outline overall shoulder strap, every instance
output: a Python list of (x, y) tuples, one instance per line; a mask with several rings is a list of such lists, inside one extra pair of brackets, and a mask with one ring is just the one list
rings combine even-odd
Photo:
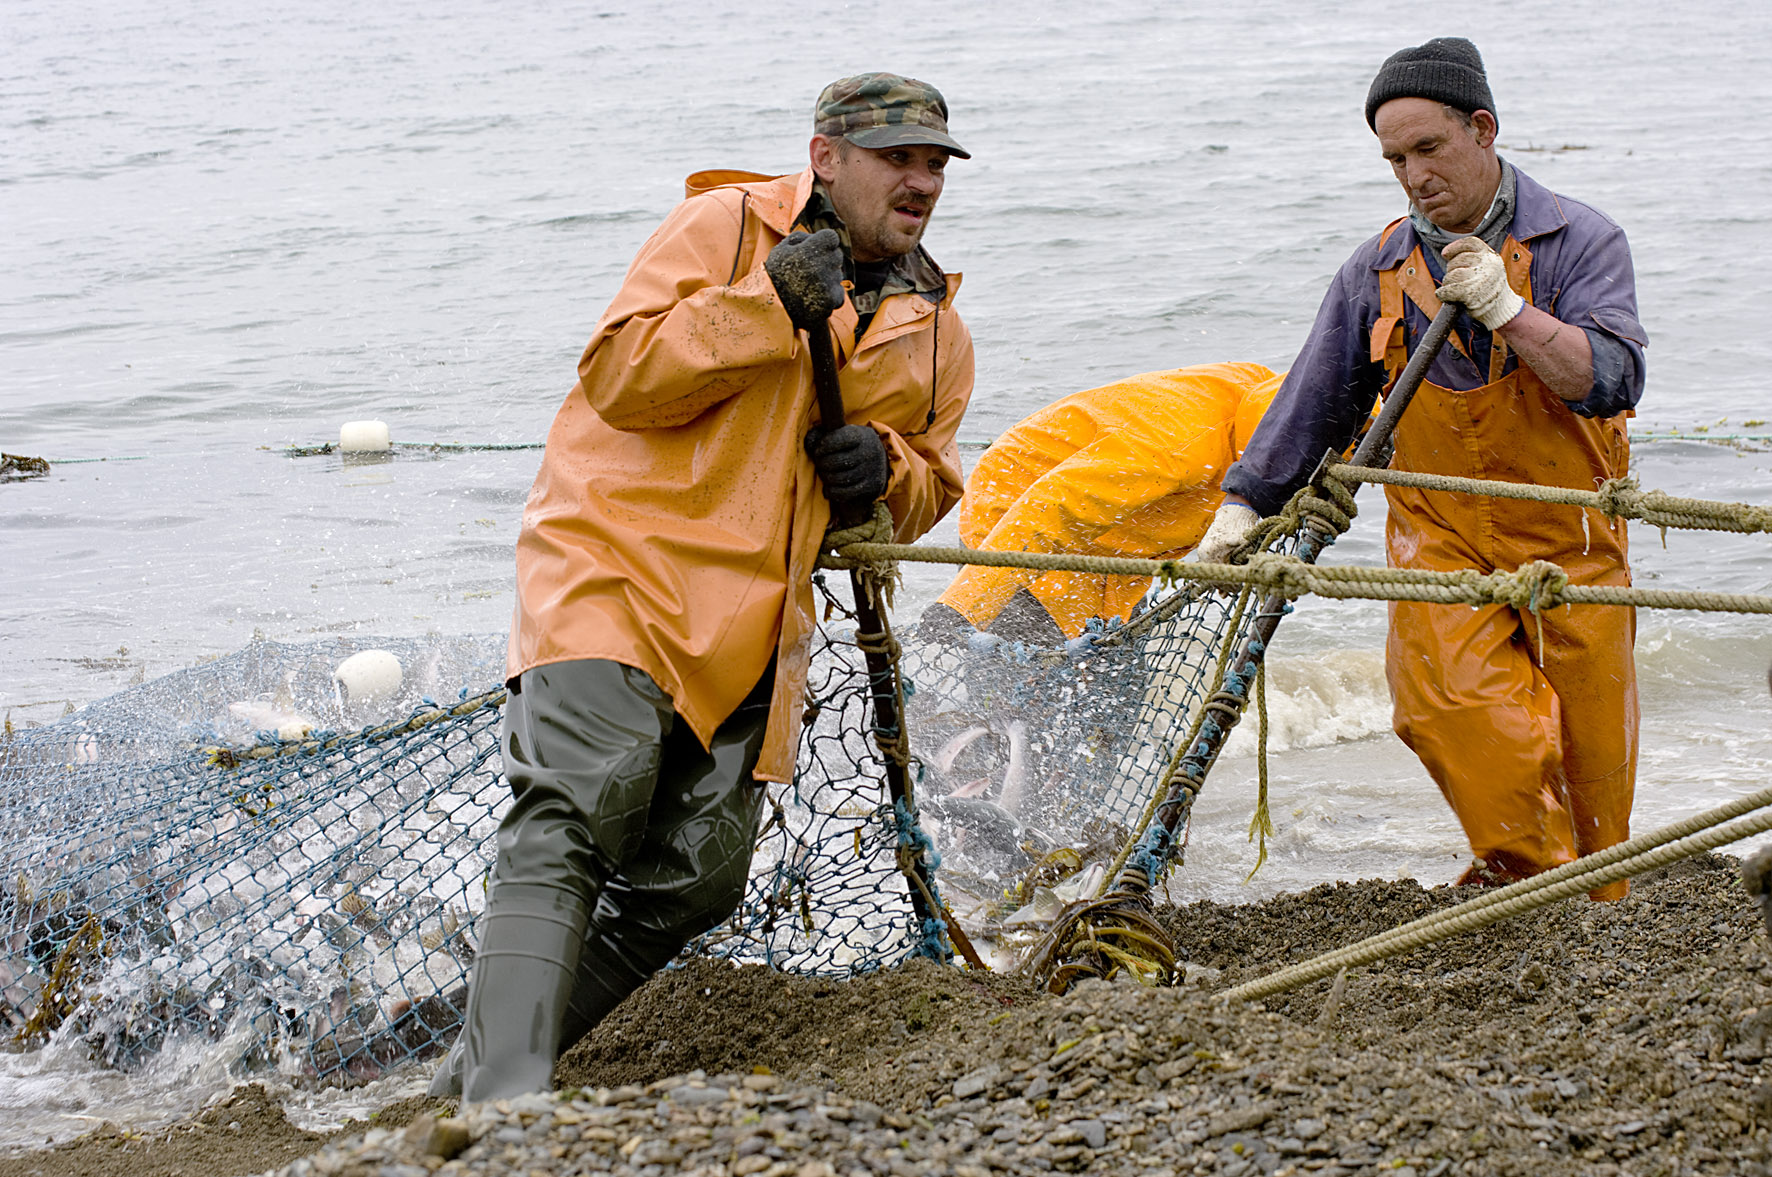
[[(1499, 251), (1504, 261), (1509, 286), (1529, 304), (1533, 301), (1531, 278), (1532, 253), (1526, 245), (1518, 241), (1510, 234)], [(1498, 333), (1493, 333), (1489, 362), (1489, 381), (1501, 380), (1509, 349)], [(1539, 382), (1536, 374), (1522, 364), (1516, 367), (1522, 381)]]
[[(1398, 281), (1398, 266), (1379, 271), (1380, 317), (1372, 326), (1369, 338), (1371, 362), (1382, 362), (1386, 371), (1388, 389), (1406, 362), (1406, 345), (1403, 327), (1404, 306), (1401, 288)], [(1385, 227), (1380, 236), (1381, 247), (1403, 223), (1404, 218), (1398, 218)]]

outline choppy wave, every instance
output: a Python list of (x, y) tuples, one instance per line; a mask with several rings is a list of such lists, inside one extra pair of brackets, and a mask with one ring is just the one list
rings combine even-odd
[[(1363, 739), (1390, 731), (1390, 705), (1385, 681), (1382, 651), (1344, 650), (1297, 657), (1275, 656), (1267, 669), (1268, 750), (1272, 754)], [(1225, 757), (1247, 756), (1256, 752), (1258, 717), (1253, 707), (1225, 746)]]

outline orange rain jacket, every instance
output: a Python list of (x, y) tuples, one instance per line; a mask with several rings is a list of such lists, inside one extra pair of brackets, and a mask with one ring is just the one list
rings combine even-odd
[[(1278, 387), (1282, 376), (1254, 363), (1218, 363), (1147, 373), (1067, 397), (1031, 415), (996, 440), (983, 454), (968, 479), (959, 523), (962, 542), (976, 549), (1172, 559), (1191, 551), (1204, 534), (1223, 496), (1218, 488), (1223, 472), (1240, 454)], [(939, 599), (980, 629), (990, 624), (1018, 589), (1026, 586), (1069, 638), (1081, 634), (1089, 617), (1125, 618), (1149, 589), (1150, 577), (966, 567)]]
[[(810, 361), (762, 266), (768, 252), (790, 232), (813, 187), (811, 170), (794, 177), (708, 171), (689, 178), (686, 198), (642, 247), (578, 364), (579, 377), (553, 422), (517, 544), (517, 596), (506, 675), (564, 660), (607, 659), (638, 668), (658, 682), (703, 744), (775, 662), (772, 709), (755, 777), (784, 783), (792, 778), (815, 615), (810, 579), (830, 512), (802, 439), (817, 417)], [(939, 306), (910, 292), (888, 296), (858, 343), (854, 305), (847, 302), (830, 318), (848, 421), (868, 424), (882, 437), (892, 465), (887, 501), (900, 543), (918, 538), (959, 500), (962, 477), (954, 438), (974, 381), (972, 338), (951, 304), (960, 278), (951, 274)]]

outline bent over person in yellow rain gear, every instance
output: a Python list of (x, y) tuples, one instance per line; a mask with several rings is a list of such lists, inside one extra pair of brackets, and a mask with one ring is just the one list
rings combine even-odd
[[(1067, 396), (1026, 418), (995, 441), (983, 454), (966, 482), (959, 525), (961, 541), (977, 550), (1174, 559), (1191, 551), (1205, 533), (1222, 496), (1217, 488), (1225, 470), (1240, 455), (1282, 379), (1260, 364), (1227, 362), (1152, 372)], [(964, 623), (1015, 638), (1076, 638), (1091, 618), (1126, 620), (1150, 587), (1151, 577), (967, 566), (924, 616), (935, 629)]]

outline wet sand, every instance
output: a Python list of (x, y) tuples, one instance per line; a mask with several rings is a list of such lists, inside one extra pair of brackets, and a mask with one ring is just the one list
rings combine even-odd
[(1765, 1164), (1772, 1100), (1763, 1062), (1772, 1050), (1772, 947), (1732, 859), (1708, 856), (1640, 879), (1622, 904), (1566, 903), (1357, 972), (1257, 1004), (1227, 1008), (1211, 992), (1454, 903), (1470, 893), (1395, 880), (1336, 884), (1250, 906), (1199, 904), (1160, 910), (1193, 976), (1174, 990), (1095, 982), (1054, 998), (1009, 978), (921, 964), (843, 983), (702, 962), (657, 978), (562, 1060), (555, 1081), (573, 1095), (467, 1109), (466, 1137), (440, 1145), (427, 1111), (454, 1112), (444, 1101), (410, 1100), (329, 1139), (297, 1131), (250, 1085), (189, 1123), (137, 1137), (109, 1126), (58, 1148), (0, 1160), (0, 1177), (117, 1173), (225, 1177), (257, 1173), (398, 1175), (604, 1172), (741, 1174), (1126, 1172), (1256, 1174), (1652, 1174), (1772, 1172)]

